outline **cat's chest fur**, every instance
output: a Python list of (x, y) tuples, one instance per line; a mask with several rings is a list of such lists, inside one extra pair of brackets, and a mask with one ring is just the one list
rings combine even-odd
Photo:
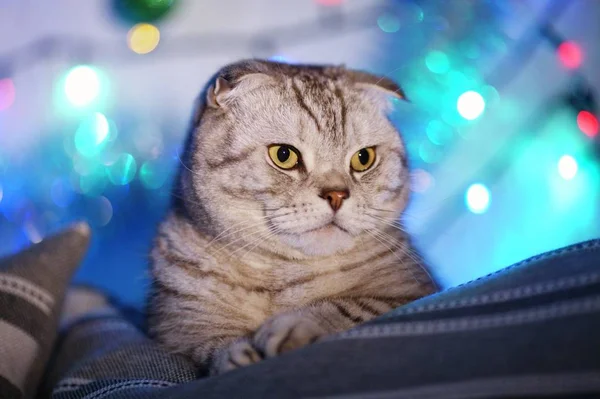
[(374, 249), (357, 255), (341, 255), (317, 261), (297, 261), (254, 255), (235, 262), (226, 262), (215, 258), (211, 262), (226, 272), (228, 277), (219, 281), (215, 279), (214, 284), (226, 283), (239, 290), (248, 294), (245, 298), (237, 298), (241, 307), (248, 305), (254, 309), (263, 306), (265, 313), (274, 313), (305, 305), (316, 300), (328, 297), (342, 296), (351, 293), (355, 295), (377, 295), (377, 287), (368, 283), (376, 273), (394, 259), (388, 250), (378, 251)]

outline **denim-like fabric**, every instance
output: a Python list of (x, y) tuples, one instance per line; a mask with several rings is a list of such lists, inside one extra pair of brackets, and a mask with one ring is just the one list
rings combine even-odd
[[(509, 398), (538, 397), (591, 398), (600, 397), (600, 240), (595, 240), (537, 256), (500, 272), (399, 308), (367, 324), (294, 352), (216, 377), (189, 382), (195, 376), (189, 364), (161, 351), (136, 330), (122, 325), (124, 334), (112, 337), (97, 328), (87, 328), (88, 334), (79, 334), (83, 340), (71, 338), (84, 324), (68, 333), (60, 350), (67, 361), (54, 393), (56, 398), (398, 398)], [(83, 341), (93, 342), (93, 350), (84, 350)], [(114, 326), (126, 320), (105, 319)], [(118, 341), (128, 341), (125, 349)]]
[(600, 397), (600, 240), (595, 240), (537, 256), (495, 274), (402, 307), (375, 321), (316, 345), (218, 377), (167, 389), (157, 398), (280, 398), (310, 397), (361, 398), (451, 398), (586, 397)]

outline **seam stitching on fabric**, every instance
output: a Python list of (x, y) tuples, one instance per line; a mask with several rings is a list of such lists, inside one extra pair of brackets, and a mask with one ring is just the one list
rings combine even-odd
[(172, 383), (163, 381), (126, 381), (101, 388), (100, 390), (93, 392), (85, 396), (84, 399), (97, 399), (121, 389), (126, 389), (134, 387), (143, 386), (154, 386), (164, 388), (170, 387), (176, 384)]
[[(28, 286), (24, 283), (4, 275), (0, 275), (0, 293), (4, 293), (18, 296), (29, 303), (37, 307), (46, 314), (50, 313), (54, 304), (54, 299), (50, 297), (47, 297), (33, 288)], [(38, 290), (42, 289), (36, 286)]]
[(381, 318), (386, 319), (404, 315), (419, 313), (430, 311), (454, 309), (476, 305), (484, 305), (539, 295), (592, 284), (600, 281), (600, 273), (590, 273), (577, 276), (570, 276), (551, 281), (527, 285), (515, 288), (482, 295), (476, 296), (440, 303), (417, 306), (404, 309), (398, 309), (398, 312), (390, 313)]
[(330, 340), (336, 340), (358, 338), (377, 338), (384, 335), (391, 336), (409, 336), (448, 333), (509, 326), (548, 320), (554, 318), (588, 313), (600, 310), (600, 297), (597, 296), (583, 300), (574, 300), (553, 305), (489, 316), (488, 315), (429, 321), (411, 322), (400, 322), (384, 325), (366, 326), (339, 334)]
[(600, 240), (597, 239), (588, 241), (580, 243), (574, 244), (570, 246), (561, 248), (540, 254), (531, 257), (483, 276), (477, 278), (453, 287), (448, 288), (444, 292), (452, 291), (472, 284), (509, 270), (512, 270), (516, 268), (546, 259), (550, 257), (567, 255), (573, 252), (581, 250), (589, 250), (600, 249)]

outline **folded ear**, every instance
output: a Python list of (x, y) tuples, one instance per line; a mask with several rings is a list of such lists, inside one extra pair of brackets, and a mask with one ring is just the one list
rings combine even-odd
[(268, 84), (273, 78), (269, 64), (258, 60), (247, 60), (232, 64), (221, 69), (208, 89), (206, 96), (206, 101), (207, 105), (213, 108), (221, 108), (227, 105), (228, 101), (238, 96), (246, 93), (262, 85)]
[(349, 71), (349, 77), (356, 87), (371, 90), (375, 90), (379, 91), (383, 94), (386, 94), (402, 100), (408, 101), (402, 88), (390, 78), (375, 75), (361, 71)]
[(215, 81), (208, 89), (206, 97), (206, 102), (207, 106), (214, 108), (219, 108), (224, 105), (228, 94), (232, 91), (232, 85), (226, 80), (222, 77), (218, 76)]

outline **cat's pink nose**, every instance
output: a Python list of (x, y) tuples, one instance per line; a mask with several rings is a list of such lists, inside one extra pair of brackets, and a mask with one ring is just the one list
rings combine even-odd
[(331, 190), (329, 191), (325, 190), (321, 193), (320, 197), (326, 199), (329, 203), (334, 212), (338, 211), (342, 205), (345, 199), (349, 198), (349, 194), (348, 190)]

